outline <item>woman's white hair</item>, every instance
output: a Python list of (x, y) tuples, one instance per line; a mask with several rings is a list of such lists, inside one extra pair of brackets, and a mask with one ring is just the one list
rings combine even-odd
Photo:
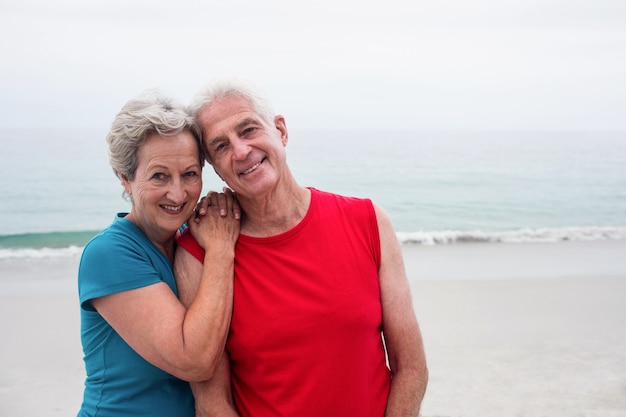
[(163, 95), (158, 90), (150, 90), (139, 97), (128, 101), (116, 116), (106, 137), (110, 164), (118, 179), (124, 177), (130, 181), (134, 180), (138, 163), (137, 153), (139, 149), (149, 135), (155, 133), (165, 137), (176, 135), (183, 131), (189, 131), (197, 142), (200, 166), (204, 165), (204, 153), (200, 128), (188, 108)]

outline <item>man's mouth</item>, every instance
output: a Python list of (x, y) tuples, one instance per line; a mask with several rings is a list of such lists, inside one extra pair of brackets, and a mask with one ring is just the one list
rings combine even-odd
[(240, 175), (246, 175), (256, 170), (265, 160), (265, 158), (264, 157), (261, 161), (255, 164), (249, 168), (244, 171), (241, 172)]

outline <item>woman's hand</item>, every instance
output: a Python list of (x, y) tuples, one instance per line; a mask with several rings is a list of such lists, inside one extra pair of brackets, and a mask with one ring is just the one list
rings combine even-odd
[(206, 197), (202, 198), (188, 222), (191, 233), (199, 244), (207, 251), (210, 249), (219, 250), (232, 250), (239, 234), (239, 220), (241, 216), (241, 211), (234, 194), (230, 189), (225, 188), (223, 193), (209, 192)]
[(200, 221), (200, 217), (206, 214), (209, 206), (217, 206), (219, 210), (220, 215), (224, 217), (231, 211), (235, 219), (240, 219), (241, 215), (241, 209), (234, 193), (230, 188), (224, 187), (222, 193), (211, 191), (198, 202), (194, 211), (195, 216), (193, 220), (197, 223)]

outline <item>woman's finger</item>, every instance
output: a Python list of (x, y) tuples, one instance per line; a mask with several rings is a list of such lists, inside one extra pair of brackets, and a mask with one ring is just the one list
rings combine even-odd
[(223, 193), (216, 193), (217, 205), (219, 212), (222, 217), (226, 217), (229, 211), (229, 200), (233, 201), (232, 200), (232, 197), (230, 197)]
[(228, 208), (229, 212), (232, 212), (235, 219), (240, 219), (241, 217), (241, 209), (237, 200), (236, 197), (235, 193), (229, 188), (224, 186), (223, 190), (224, 194), (228, 196), (228, 200), (229, 206)]

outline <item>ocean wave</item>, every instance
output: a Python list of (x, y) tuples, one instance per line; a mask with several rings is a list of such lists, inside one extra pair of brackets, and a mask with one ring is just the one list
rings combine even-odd
[(83, 250), (83, 247), (73, 246), (68, 247), (58, 248), (42, 247), (44, 248), (4, 248), (0, 249), (0, 260), (5, 259), (31, 259), (52, 258), (79, 257)]
[(14, 249), (18, 248), (29, 249), (58, 248), (67, 248), (73, 246), (82, 247), (100, 231), (80, 230), (82, 231), (60, 231), (42, 232), (15, 234), (0, 235), (0, 249)]
[[(467, 243), (522, 243), (545, 242), (577, 241), (626, 240), (626, 227), (571, 227), (563, 228), (520, 229), (513, 231), (483, 231), (479, 230), (467, 231), (448, 230), (438, 231), (397, 232), (398, 239), (403, 244), (434, 245), (443, 245)], [(58, 242), (44, 247), (40, 243), (26, 247), (21, 241), (16, 247), (7, 247), (7, 245), (0, 245), (0, 259), (59, 258), (80, 256), (84, 248), (84, 244), (79, 243), (65, 244)], [(71, 232), (82, 240), (94, 232)], [(57, 237), (65, 234), (54, 232)]]
[(522, 243), (545, 242), (577, 241), (617, 240), (626, 239), (626, 227), (570, 227), (566, 228), (555, 228), (521, 229), (513, 231), (483, 231), (479, 230), (469, 231), (433, 231), (401, 232), (397, 233), (399, 239), (402, 244), (439, 245), (448, 244), (480, 242), (487, 243)]

